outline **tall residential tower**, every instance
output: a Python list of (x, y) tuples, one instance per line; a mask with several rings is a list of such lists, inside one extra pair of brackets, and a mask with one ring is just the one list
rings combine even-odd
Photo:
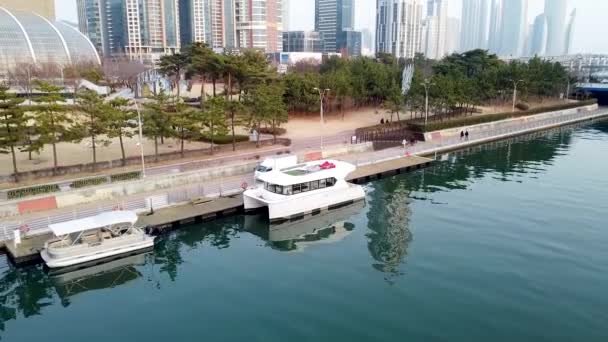
[(354, 7), (353, 0), (315, 0), (315, 31), (321, 33), (324, 41), (324, 53), (333, 53), (339, 51), (341, 43), (340, 41), (344, 36), (341, 32), (354, 30)]
[(547, 39), (547, 55), (552, 56), (557, 56), (565, 54), (565, 45), (566, 43), (565, 38), (566, 32), (567, 0), (546, 0), (545, 3), (544, 13), (546, 17), (548, 30)]
[(376, 32), (376, 53), (389, 53), (398, 58), (413, 58), (417, 52), (421, 52), (422, 48), (421, 44), (422, 38), (422, 10), (423, 6), (421, 0), (377, 0), (377, 7)]

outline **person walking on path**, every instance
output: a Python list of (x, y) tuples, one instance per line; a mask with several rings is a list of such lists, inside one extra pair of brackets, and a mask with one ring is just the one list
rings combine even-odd
[(462, 130), (460, 133), (460, 140), (463, 140), (464, 136), (464, 132)]
[(468, 130), (466, 131), (465, 132), (465, 140), (468, 141), (469, 139), (469, 134)]

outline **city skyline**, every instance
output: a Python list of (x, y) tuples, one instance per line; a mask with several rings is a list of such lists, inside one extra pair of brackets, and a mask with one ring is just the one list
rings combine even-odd
[[(568, 18), (575, 7), (577, 11), (577, 19), (576, 28), (573, 39), (572, 53), (608, 53), (608, 40), (596, 40), (598, 23), (602, 22), (603, 13), (608, 13), (608, 2), (599, 2), (591, 0), (570, 0), (567, 9)], [(292, 1), (289, 18), (290, 30), (314, 30), (314, 16), (315, 0), (302, 0), (297, 2)], [(376, 0), (354, 0), (355, 6), (355, 30), (368, 29), (375, 33), (375, 15), (370, 15), (371, 12), (375, 14)], [(56, 0), (56, 15), (59, 20), (65, 20), (73, 22), (77, 22), (76, 5), (76, 0)], [(544, 0), (529, 0), (529, 7), (526, 21), (528, 25), (532, 25), (537, 16), (543, 13), (544, 7)], [(448, 16), (462, 19), (461, 12), (462, 0), (448, 0)]]

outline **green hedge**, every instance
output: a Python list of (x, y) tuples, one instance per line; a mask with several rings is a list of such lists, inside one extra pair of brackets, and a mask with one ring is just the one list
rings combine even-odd
[(597, 103), (597, 99), (594, 99), (575, 103), (571, 103), (551, 106), (539, 107), (525, 111), (501, 113), (474, 116), (460, 117), (443, 121), (432, 121), (425, 126), (423, 121), (418, 120), (414, 122), (409, 122), (408, 127), (413, 131), (422, 133), (458, 127), (468, 126), (486, 123), (508, 119), (533, 115), (555, 111), (575, 108), (590, 105)]
[(100, 177), (89, 178), (77, 180), (73, 182), (70, 184), (70, 188), (75, 189), (92, 186), (100, 185), (108, 182), (108, 178), (104, 176), (100, 176)]
[(142, 176), (140, 171), (134, 171), (132, 172), (124, 173), (111, 175), (110, 177), (110, 181), (113, 182), (125, 181), (138, 179)]
[(55, 184), (47, 184), (43, 185), (29, 187), (11, 190), (7, 191), (7, 199), (17, 199), (30, 196), (34, 196), (36, 195), (56, 192), (60, 191), (59, 185)]
[(263, 134), (267, 134), (272, 135), (273, 133), (273, 132), (278, 136), (280, 136), (286, 134), (286, 130), (285, 128), (277, 127), (274, 130), (270, 127), (263, 127), (260, 129), (260, 133)]
[[(213, 140), (214, 144), (222, 145), (227, 144), (231, 144), (232, 142), (232, 136), (230, 135), (225, 135), (221, 136), (215, 136)], [(235, 138), (236, 142), (242, 142), (249, 141), (249, 136), (245, 135), (235, 135)], [(204, 134), (199, 140), (203, 142), (211, 143), (210, 135)]]

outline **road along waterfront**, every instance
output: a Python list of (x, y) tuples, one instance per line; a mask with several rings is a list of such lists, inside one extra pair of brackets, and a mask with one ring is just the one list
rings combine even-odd
[(351, 340), (390, 341), (407, 339), (418, 341), (603, 341), (607, 340), (608, 302), (608, 232), (605, 228), (608, 192), (608, 159), (608, 122), (600, 121), (587, 126), (552, 130), (528, 140), (523, 137), (446, 155), (431, 168), (370, 183), (366, 206), (324, 218), (335, 223), (332, 228), (322, 230), (319, 222), (272, 231), (261, 219), (239, 215), (182, 229), (160, 237), (154, 252), (77, 273), (55, 277), (44, 272), (43, 267), (14, 268), (9, 265), (0, 266), (0, 284), (3, 313), (0, 317), (0, 339), (13, 342), (40, 340), (82, 341), (135, 340), (157, 341), (203, 339), (229, 341), (274, 341)]

